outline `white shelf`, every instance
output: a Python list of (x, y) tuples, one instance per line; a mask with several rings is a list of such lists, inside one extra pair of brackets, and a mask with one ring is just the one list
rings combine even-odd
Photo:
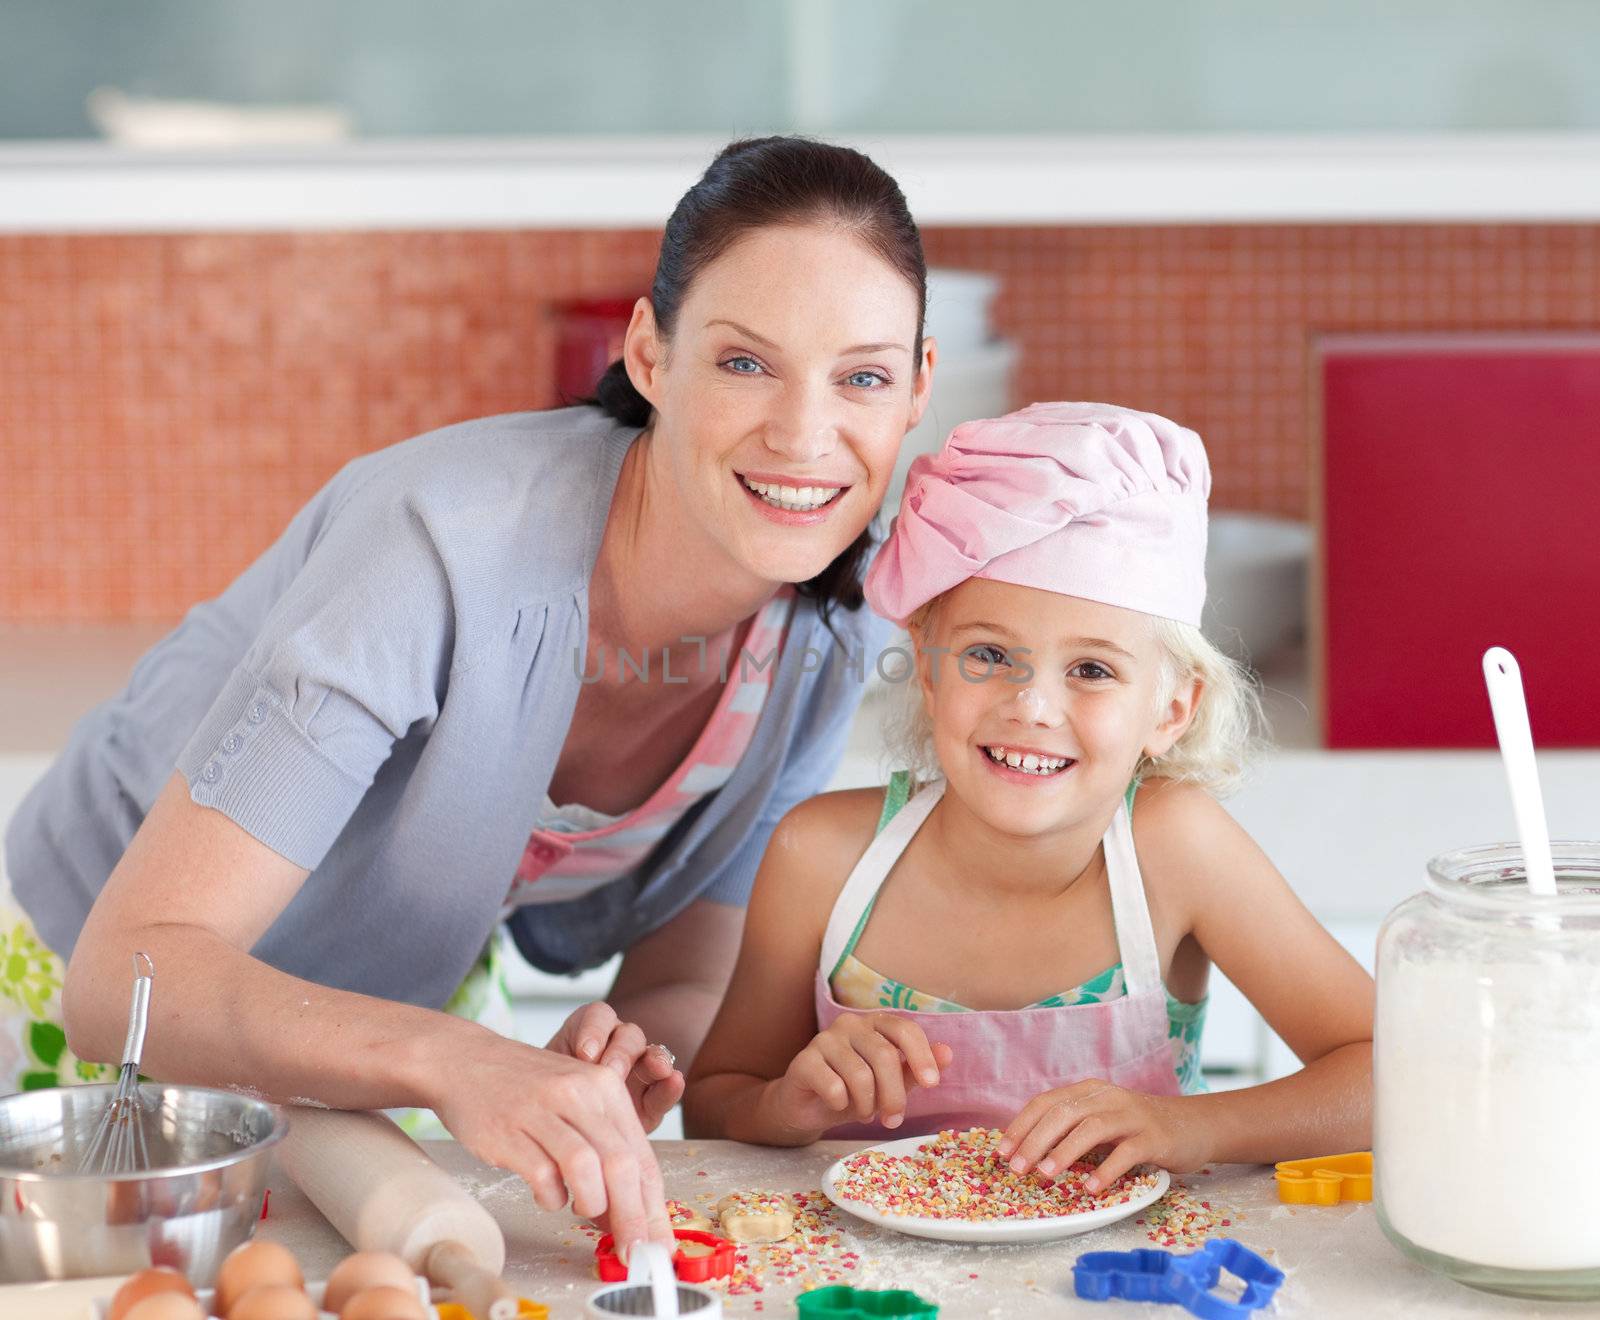
[[(949, 136), (852, 138), (895, 175), (922, 225), (1040, 225), (1430, 221), (1592, 221), (1600, 218), (1600, 133), (1543, 134)], [(658, 227), (723, 142), (710, 137), (611, 138), (443, 139), (357, 141), (324, 147), (142, 150), (91, 142), (0, 145), (0, 232), (95, 232)]]

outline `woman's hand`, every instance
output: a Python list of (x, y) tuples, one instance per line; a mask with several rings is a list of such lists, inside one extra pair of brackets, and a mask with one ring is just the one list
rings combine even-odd
[(546, 1046), (549, 1050), (610, 1068), (626, 1081), (632, 1103), (646, 1133), (653, 1132), (682, 1096), (685, 1082), (666, 1046), (648, 1044), (643, 1030), (633, 1023), (623, 1023), (609, 1004), (596, 1001), (576, 1009)]
[(878, 1118), (886, 1127), (895, 1128), (903, 1121), (908, 1091), (917, 1086), (935, 1088), (953, 1056), (947, 1044), (930, 1044), (921, 1028), (909, 1019), (888, 1013), (843, 1015), (804, 1048), (773, 1087), (771, 1101), (777, 1121), (796, 1131), (819, 1133), (850, 1118), (863, 1123)]
[(1204, 1121), (1184, 1097), (1162, 1097), (1126, 1090), (1104, 1081), (1091, 1080), (1046, 1092), (1032, 1099), (1006, 1129), (999, 1144), (999, 1152), (1019, 1174), (1036, 1167), (1040, 1174), (1051, 1178), (1097, 1148), (1109, 1149), (1097, 1170), (1085, 1180), (1089, 1191), (1100, 1191), (1137, 1164), (1148, 1162), (1178, 1173), (1198, 1169), (1210, 1160), (1210, 1135)]
[(556, 1212), (570, 1199), (574, 1213), (587, 1219), (604, 1215), (623, 1248), (644, 1239), (672, 1243), (661, 1176), (620, 1066), (633, 1070), (637, 1060), (620, 1051), (613, 1062), (589, 1063), (558, 1050), (534, 1048), (485, 1030), (455, 1040), (452, 1055), (428, 1099), (446, 1128), (481, 1161), (523, 1176), (542, 1209)]

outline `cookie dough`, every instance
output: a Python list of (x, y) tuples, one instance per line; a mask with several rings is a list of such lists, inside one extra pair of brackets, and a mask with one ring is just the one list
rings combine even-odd
[(729, 1194), (721, 1200), (716, 1208), (723, 1235), (740, 1244), (771, 1244), (787, 1238), (794, 1230), (795, 1206), (787, 1194), (755, 1191)]

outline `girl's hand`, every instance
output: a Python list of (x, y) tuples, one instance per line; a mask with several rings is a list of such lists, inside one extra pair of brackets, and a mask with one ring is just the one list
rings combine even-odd
[(780, 1122), (793, 1130), (819, 1133), (849, 1118), (865, 1123), (876, 1118), (891, 1129), (903, 1122), (907, 1092), (915, 1086), (937, 1087), (941, 1068), (948, 1066), (953, 1056), (947, 1044), (930, 1044), (921, 1028), (909, 1019), (886, 1013), (844, 1015), (801, 1050), (774, 1088), (775, 1112)]
[(482, 1162), (521, 1175), (543, 1210), (560, 1210), (570, 1198), (573, 1212), (587, 1219), (605, 1214), (623, 1248), (643, 1239), (672, 1243), (661, 1174), (620, 1070), (504, 1038), (485, 1028), (454, 1036), (450, 1057), (439, 1068), (426, 1096), (446, 1128)]
[(1036, 1168), (1044, 1177), (1053, 1177), (1097, 1148), (1110, 1148), (1096, 1171), (1085, 1180), (1089, 1191), (1098, 1192), (1137, 1164), (1148, 1162), (1175, 1172), (1193, 1171), (1209, 1161), (1210, 1135), (1182, 1097), (1160, 1097), (1126, 1090), (1104, 1081), (1090, 1080), (1044, 1093), (1032, 1099), (1006, 1129), (997, 1148), (1012, 1170), (1021, 1173)]
[(686, 1083), (671, 1054), (664, 1046), (648, 1044), (643, 1031), (635, 1024), (622, 1022), (608, 1003), (593, 1002), (575, 1010), (548, 1044), (548, 1050), (609, 1067), (625, 1080), (635, 1110), (646, 1133), (653, 1132), (681, 1097)]

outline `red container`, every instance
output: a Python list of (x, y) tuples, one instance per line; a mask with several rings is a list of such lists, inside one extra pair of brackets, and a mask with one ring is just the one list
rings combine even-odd
[(554, 308), (557, 321), (556, 384), (560, 402), (565, 405), (593, 395), (599, 378), (611, 363), (620, 357), (625, 334), (637, 298), (628, 297), (584, 300), (559, 304)]

